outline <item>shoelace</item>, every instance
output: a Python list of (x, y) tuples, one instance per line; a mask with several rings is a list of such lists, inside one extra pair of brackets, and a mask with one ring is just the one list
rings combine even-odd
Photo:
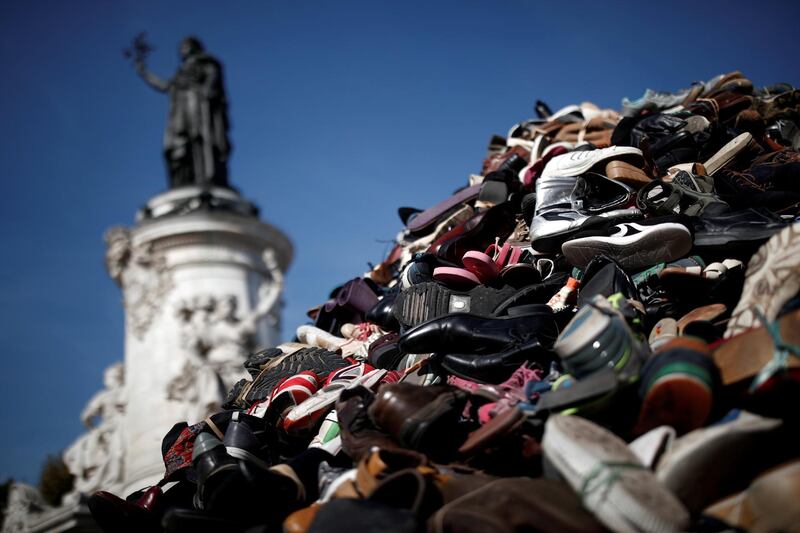
[[(630, 470), (648, 470), (645, 466), (641, 464), (629, 462), (600, 462), (585, 476), (579, 492), (582, 501), (586, 501), (588, 496), (600, 489), (608, 490), (617, 482), (625, 471)], [(605, 472), (605, 476), (601, 475)]]
[(785, 370), (788, 366), (789, 357), (792, 356), (800, 358), (800, 345), (785, 342), (782, 338), (779, 325), (777, 321), (769, 321), (763, 313), (760, 308), (754, 306), (753, 310), (756, 316), (762, 323), (772, 339), (774, 345), (773, 358), (765, 365), (754, 379), (750, 387), (751, 394), (772, 377), (779, 372)]

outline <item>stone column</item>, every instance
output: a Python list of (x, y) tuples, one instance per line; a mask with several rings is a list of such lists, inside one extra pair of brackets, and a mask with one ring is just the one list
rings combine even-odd
[(124, 464), (120, 494), (125, 494), (161, 479), (164, 469), (161, 454), (161, 440), (175, 423), (185, 420), (192, 425), (221, 404), (224, 392), (244, 374), (241, 363), (255, 348), (279, 343), (279, 320), (283, 274), (291, 261), (292, 246), (285, 234), (258, 219), (255, 207), (230, 189), (186, 187), (155, 196), (140, 213), (134, 228), (112, 228), (107, 235), (109, 273), (121, 286), (126, 315), (125, 356), (125, 384), (126, 404), (123, 417)]

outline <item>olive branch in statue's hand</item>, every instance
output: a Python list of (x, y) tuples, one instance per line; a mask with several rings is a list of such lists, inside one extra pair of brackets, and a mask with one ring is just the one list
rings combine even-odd
[(145, 32), (140, 32), (133, 40), (130, 47), (123, 50), (123, 57), (127, 59), (132, 59), (137, 69), (143, 68), (145, 60), (148, 54), (154, 50), (155, 48), (146, 41)]

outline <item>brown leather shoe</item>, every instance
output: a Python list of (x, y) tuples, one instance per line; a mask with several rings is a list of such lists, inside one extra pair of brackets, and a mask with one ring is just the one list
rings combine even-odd
[(344, 390), (336, 404), (336, 409), (340, 430), (343, 451), (348, 454), (356, 463), (369, 455), (372, 448), (376, 447), (382, 449), (396, 449), (401, 448), (392, 438), (375, 425), (369, 416), (367, 408), (374, 400), (374, 394), (366, 388), (360, 386)]
[(367, 409), (371, 419), (404, 446), (434, 456), (451, 453), (460, 445), (465, 436), (459, 427), (459, 418), (468, 397), (467, 393), (453, 387), (445, 386), (431, 386), (425, 387), (401, 383), (395, 383), (381, 386), (375, 400)]

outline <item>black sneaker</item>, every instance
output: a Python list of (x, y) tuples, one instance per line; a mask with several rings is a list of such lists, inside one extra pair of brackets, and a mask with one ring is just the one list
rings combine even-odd
[(604, 254), (618, 262), (624, 269), (628, 270), (651, 266), (661, 262), (668, 262), (686, 255), (692, 247), (692, 236), (690, 230), (677, 217), (667, 216), (632, 222), (620, 223), (578, 233), (575, 238), (565, 242), (562, 246), (562, 251), (569, 263), (582, 269), (596, 256)]

